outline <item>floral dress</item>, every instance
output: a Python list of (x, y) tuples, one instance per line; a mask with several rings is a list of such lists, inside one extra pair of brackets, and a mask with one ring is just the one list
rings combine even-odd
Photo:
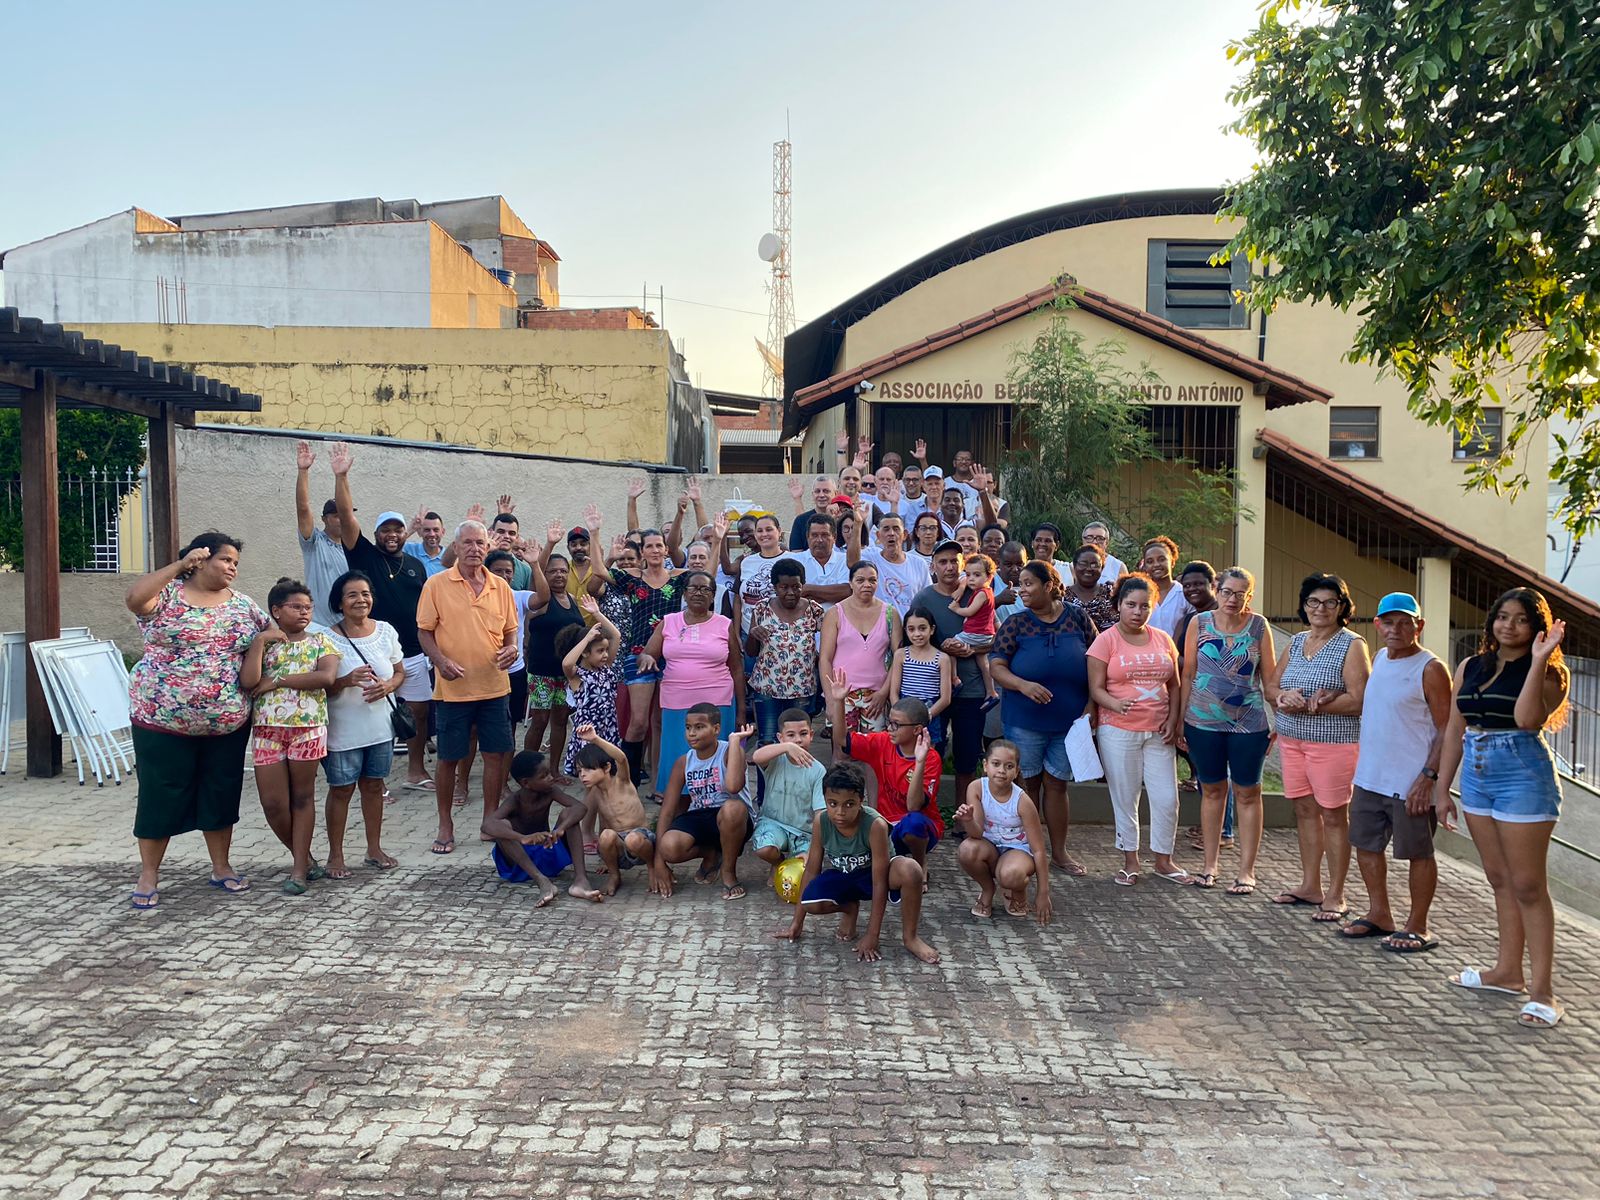
[(181, 580), (174, 580), (161, 590), (155, 610), (135, 619), (145, 642), (145, 653), (130, 674), (130, 706), (133, 723), (145, 728), (189, 736), (213, 736), (231, 733), (250, 722), (251, 702), (238, 683), (244, 655), (256, 634), (268, 627), (268, 617), (252, 599), (236, 592), (220, 606), (204, 607), (191, 606), (183, 598)]
[[(254, 725), (281, 728), (306, 728), (325, 727), (328, 722), (327, 693), (321, 689), (306, 690), (278, 687), (260, 695), (255, 703)], [(262, 666), (263, 676), (285, 677), (314, 671), (322, 658), (342, 656), (339, 648), (327, 633), (306, 633), (297, 641), (273, 642), (264, 648)]]
[(584, 743), (576, 736), (577, 729), (586, 724), (591, 725), (599, 737), (615, 745), (621, 741), (617, 709), (617, 683), (611, 667), (598, 670), (580, 667), (576, 670), (581, 686), (575, 694), (570, 687), (567, 692), (568, 705), (571, 710), (568, 741), (562, 764), (562, 772), (570, 777), (575, 774), (577, 753)]
[(613, 567), (611, 572), (612, 588), (629, 597), (627, 624), (617, 624), (623, 638), (622, 653), (636, 656), (644, 651), (656, 626), (668, 613), (679, 611), (682, 606), (682, 594), (677, 576), (670, 576), (660, 588), (653, 588), (640, 576), (635, 576), (620, 568)]
[(751, 630), (764, 626), (770, 631), (757, 656), (749, 680), (750, 687), (765, 697), (789, 699), (808, 699), (818, 692), (817, 657), (817, 638), (820, 634), (824, 610), (815, 600), (801, 599), (799, 616), (792, 622), (781, 621), (773, 613), (771, 600), (764, 600), (755, 606), (751, 620)]

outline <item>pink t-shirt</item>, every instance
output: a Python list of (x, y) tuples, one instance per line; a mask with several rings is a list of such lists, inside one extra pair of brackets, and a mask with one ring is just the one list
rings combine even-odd
[(1147, 625), (1148, 640), (1143, 646), (1129, 643), (1118, 624), (1101, 632), (1087, 651), (1088, 655), (1107, 663), (1106, 690), (1116, 699), (1134, 699), (1134, 705), (1125, 715), (1100, 707), (1099, 719), (1106, 724), (1130, 731), (1151, 732), (1163, 729), (1169, 714), (1168, 687), (1178, 686), (1178, 654), (1172, 638), (1162, 630)]
[(661, 687), (661, 705), (664, 709), (683, 710), (703, 701), (725, 707), (732, 703), (734, 694), (733, 680), (728, 668), (731, 619), (715, 613), (699, 624), (687, 624), (682, 612), (666, 614), (661, 623), (663, 671)]

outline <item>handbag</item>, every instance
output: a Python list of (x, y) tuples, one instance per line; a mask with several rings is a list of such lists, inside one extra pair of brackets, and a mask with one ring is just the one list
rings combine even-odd
[[(403, 741), (408, 741), (416, 736), (417, 728), (409, 706), (400, 706), (391, 692), (387, 697), (390, 709), (390, 723), (394, 737)], [(344, 629), (344, 624), (341, 620), (339, 627), (341, 633), (356, 652), (365, 666), (372, 667), (357, 643)]]

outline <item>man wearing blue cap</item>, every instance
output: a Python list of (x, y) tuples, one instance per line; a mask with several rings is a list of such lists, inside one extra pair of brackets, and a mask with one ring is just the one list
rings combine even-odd
[[(1381, 598), (1374, 621), (1385, 646), (1375, 656), (1363, 701), (1359, 748), (1350, 813), (1350, 836), (1369, 898), (1368, 912), (1339, 931), (1346, 938), (1382, 937), (1381, 946), (1396, 953), (1423, 953), (1439, 945), (1428, 933), (1428, 916), (1438, 880), (1433, 841), (1437, 818), (1432, 798), (1450, 709), (1451, 679), (1445, 664), (1419, 644), (1424, 623), (1417, 600), (1409, 593), (1395, 592)], [(1403, 927), (1396, 926), (1389, 901), (1385, 852), (1392, 839), (1394, 857), (1409, 864), (1410, 911)]]

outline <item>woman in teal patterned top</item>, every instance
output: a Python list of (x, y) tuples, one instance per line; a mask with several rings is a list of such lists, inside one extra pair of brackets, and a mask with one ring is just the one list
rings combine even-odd
[(1264, 618), (1249, 609), (1255, 582), (1249, 571), (1236, 566), (1223, 571), (1218, 579), (1218, 608), (1195, 615), (1184, 634), (1181, 728), (1170, 731), (1189, 754), (1202, 790), (1201, 825), (1205, 859), (1204, 872), (1192, 878), (1197, 887), (1215, 887), (1223, 815), (1231, 782), (1237, 808), (1240, 873), (1228, 890), (1231, 895), (1249, 895), (1255, 888), (1254, 872), (1262, 835), (1261, 772), (1270, 739), (1269, 707), (1265, 687), (1276, 668), (1271, 632)]

